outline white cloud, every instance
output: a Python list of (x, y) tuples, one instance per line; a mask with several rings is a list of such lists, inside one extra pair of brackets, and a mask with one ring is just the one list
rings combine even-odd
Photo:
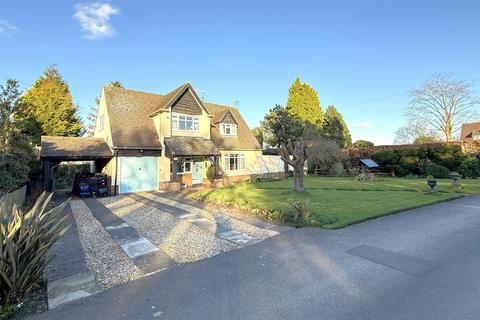
[(370, 123), (368, 122), (359, 122), (361, 123), (357, 123), (352, 126), (355, 128), (366, 128), (370, 127)]
[(89, 39), (102, 39), (111, 37), (115, 35), (115, 30), (111, 24), (110, 21), (111, 16), (118, 15), (120, 12), (119, 8), (113, 6), (108, 3), (96, 2), (87, 4), (83, 3), (75, 5), (75, 11), (74, 18), (79, 22), (82, 29), (85, 33), (85, 37)]
[(0, 35), (12, 35), (15, 33), (20, 32), (20, 30), (15, 26), (9, 23), (8, 21), (4, 20), (0, 20)]

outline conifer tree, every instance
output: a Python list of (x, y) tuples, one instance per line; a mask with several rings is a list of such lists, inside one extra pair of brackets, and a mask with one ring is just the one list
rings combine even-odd
[(289, 89), (289, 93), (286, 106), (286, 110), (291, 116), (314, 126), (319, 130), (321, 129), (323, 122), (323, 115), (318, 95), (315, 89), (306, 83), (302, 83), (298, 76), (294, 81)]
[(329, 105), (327, 109), (324, 116), (324, 120), (323, 124), (322, 131), (323, 136), (329, 139), (334, 141), (342, 148), (351, 147), (352, 144), (351, 137), (349, 130), (344, 120), (342, 115), (336, 109), (333, 105)]
[(26, 109), (23, 113), (24, 117), (33, 117), (41, 129), (40, 132), (25, 132), (31, 136), (33, 141), (38, 143), (41, 135), (66, 136), (77, 136), (81, 134), (83, 130), (83, 125), (77, 113), (78, 107), (73, 103), (68, 84), (64, 80), (55, 66), (51, 66), (46, 69), (44, 73), (34, 84), (30, 89), (26, 91), (23, 97), (23, 101), (26, 105)]

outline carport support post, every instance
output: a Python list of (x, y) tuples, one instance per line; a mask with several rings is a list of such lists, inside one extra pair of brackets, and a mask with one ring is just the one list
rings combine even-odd
[(53, 188), (53, 180), (52, 165), (50, 161), (48, 160), (43, 160), (43, 173), (44, 187), (45, 191), (50, 192), (52, 192)]

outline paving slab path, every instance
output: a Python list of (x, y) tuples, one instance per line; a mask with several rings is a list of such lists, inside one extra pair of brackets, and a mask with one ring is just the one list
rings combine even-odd
[(277, 231), (263, 229), (226, 217), (217, 221), (215, 214), (178, 200), (163, 198), (160, 193), (142, 193), (125, 195), (109, 198), (72, 200), (64, 212), (68, 217), (71, 228), (51, 250), (52, 260), (45, 272), (45, 276), (47, 280), (49, 307), (53, 309), (65, 303), (95, 294), (122, 283), (165, 270), (183, 263), (196, 261), (255, 243), (278, 233)]
[(480, 287), (480, 196), (471, 196), (369, 221), (338, 230), (323, 230), (316, 228), (294, 229), (238, 250), (233, 250), (209, 259), (168, 269), (162, 272), (112, 288), (99, 294), (66, 304), (46, 313), (37, 315), (36, 319), (250, 319), (436, 319), (478, 319), (480, 308), (478, 301)]

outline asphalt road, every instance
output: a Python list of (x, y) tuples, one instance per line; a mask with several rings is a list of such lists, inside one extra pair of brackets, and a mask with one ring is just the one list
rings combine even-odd
[(472, 196), (449, 202), (413, 210), (333, 231), (310, 228), (292, 230), (257, 244), (198, 262), (169, 269), (139, 280), (115, 287), (100, 294), (76, 301), (35, 317), (39, 319), (436, 319), (480, 319), (480, 196)]

